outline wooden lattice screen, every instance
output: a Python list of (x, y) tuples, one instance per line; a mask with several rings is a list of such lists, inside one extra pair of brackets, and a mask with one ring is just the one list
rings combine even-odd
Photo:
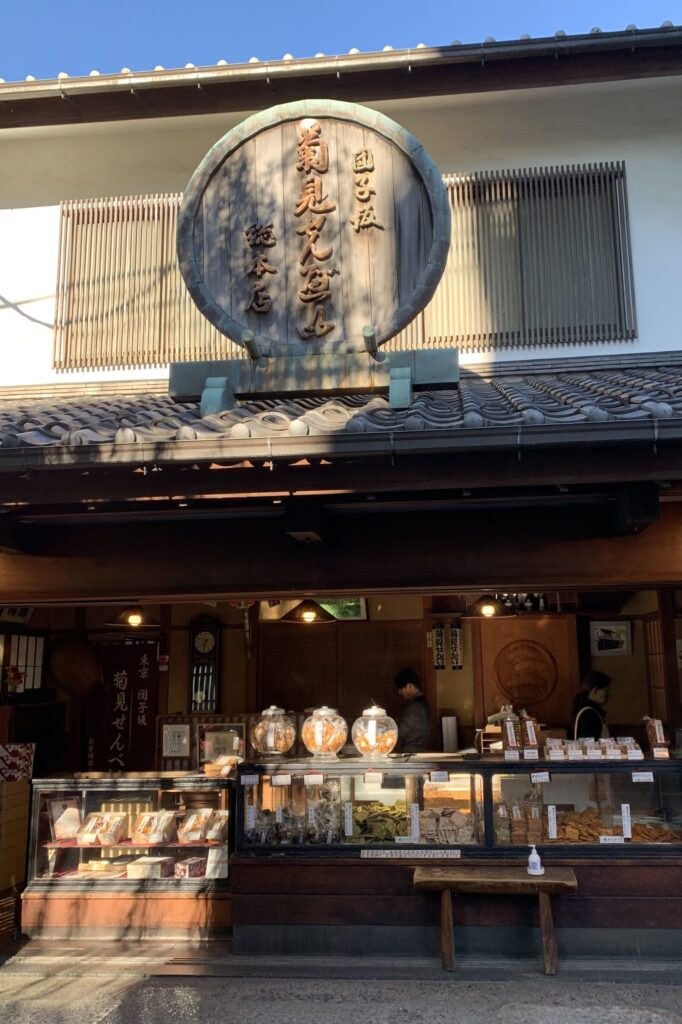
[[(445, 176), (452, 212), (452, 246), (445, 274), (430, 305), (402, 332), (384, 347), (388, 350), (449, 345), (467, 351), (621, 340), (636, 337), (636, 327), (624, 164), (618, 163)], [(54, 360), (56, 369), (159, 366), (178, 361), (242, 357), (243, 350), (216, 331), (194, 306), (180, 276), (175, 250), (175, 233), (180, 193), (63, 202), (61, 211)]]

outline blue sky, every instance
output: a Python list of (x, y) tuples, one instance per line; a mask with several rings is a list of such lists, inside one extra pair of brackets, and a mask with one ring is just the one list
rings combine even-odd
[(169, 68), (216, 63), (220, 57), (234, 64), (256, 56), (263, 60), (278, 59), (288, 52), (297, 57), (347, 52), (352, 46), (364, 51), (381, 49), (387, 44), (399, 47), (448, 44), (454, 39), (475, 43), (490, 35), (499, 40), (518, 38), (523, 32), (535, 36), (552, 35), (559, 27), (569, 34), (587, 32), (596, 24), (605, 31), (624, 29), (630, 22), (642, 27), (658, 27), (665, 20), (682, 25), (682, 0), (515, 0), (465, 0), (221, 0), (41, 0), (0, 0), (0, 76), (7, 81), (23, 80), (29, 73), (38, 78), (54, 77), (61, 71), (80, 76), (96, 69), (103, 73), (119, 71), (124, 66), (143, 71), (159, 64)]

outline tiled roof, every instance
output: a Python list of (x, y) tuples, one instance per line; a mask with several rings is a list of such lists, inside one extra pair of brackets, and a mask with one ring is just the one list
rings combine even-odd
[(386, 395), (305, 396), (241, 401), (231, 410), (202, 417), (198, 403), (175, 403), (166, 395), (152, 394), (43, 400), (0, 401), (0, 449), (58, 449), (73, 446), (154, 444), (193, 441), (244, 441), (260, 438), (279, 439), (393, 435), (426, 431), (453, 436), (492, 433), (497, 427), (539, 431), (552, 427), (552, 433), (585, 425), (647, 424), (656, 426), (663, 421), (682, 423), (682, 367), (670, 366), (534, 374), (508, 373), (487, 378), (464, 372), (459, 389), (417, 392), (409, 409), (391, 410)]
[(0, 100), (3, 86), (7, 86), (7, 91), (14, 91), (19, 84), (23, 95), (28, 96), (44, 85), (56, 85), (63, 91), (88, 84), (93, 87), (105, 87), (111, 83), (142, 87), (147, 83), (164, 81), (168, 84), (180, 83), (190, 79), (208, 80), (217, 72), (271, 73), (279, 69), (295, 71), (302, 65), (314, 65), (331, 61), (343, 61), (350, 65), (370, 59), (374, 62), (378, 59), (388, 63), (404, 57), (414, 60), (422, 56), (428, 61), (435, 52), (458, 51), (464, 56), (483, 49), (488, 57), (511, 48), (518, 51), (531, 50), (550, 43), (555, 48), (573, 46), (577, 44), (598, 44), (602, 36), (604, 41), (617, 42), (621, 38), (632, 47), (646, 39), (662, 32), (669, 33), (677, 27), (668, 19), (658, 28), (639, 28), (631, 24), (620, 30), (602, 32), (602, 28), (594, 27), (586, 33), (568, 34), (560, 28), (550, 37), (535, 37), (525, 34), (516, 40), (497, 40), (492, 35), (479, 42), (462, 43), (459, 39), (432, 45), (421, 42), (411, 48), (395, 48), (388, 43), (380, 50), (361, 51), (354, 46), (345, 54), (331, 54), (317, 53), (313, 56), (296, 57), (288, 52), (279, 59), (260, 60), (256, 55), (244, 62), (231, 63), (223, 58), (217, 60), (215, 65), (196, 66), (189, 61), (183, 68), (166, 68), (160, 65), (151, 68), (134, 71), (126, 67), (115, 73), (104, 72), (94, 69), (87, 74), (72, 76), (61, 70), (56, 77), (39, 79), (28, 73), (23, 82), (6, 82), (0, 77)]

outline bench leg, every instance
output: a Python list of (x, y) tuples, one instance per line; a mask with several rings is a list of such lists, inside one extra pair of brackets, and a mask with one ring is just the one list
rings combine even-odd
[(538, 896), (539, 906), (539, 919), (541, 935), (543, 965), (545, 975), (554, 975), (557, 969), (558, 959), (558, 947), (552, 912), (551, 897), (548, 893), (540, 892)]
[(446, 888), (441, 891), (441, 949), (442, 965), (443, 969), (451, 971), (454, 970), (455, 963), (453, 917), (452, 904), (452, 895), (450, 890)]

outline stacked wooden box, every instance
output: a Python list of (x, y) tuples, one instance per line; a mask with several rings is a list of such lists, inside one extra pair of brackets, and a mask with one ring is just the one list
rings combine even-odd
[(29, 820), (30, 783), (27, 779), (19, 781), (0, 781), (0, 892), (23, 884), (26, 877), (27, 837)]

